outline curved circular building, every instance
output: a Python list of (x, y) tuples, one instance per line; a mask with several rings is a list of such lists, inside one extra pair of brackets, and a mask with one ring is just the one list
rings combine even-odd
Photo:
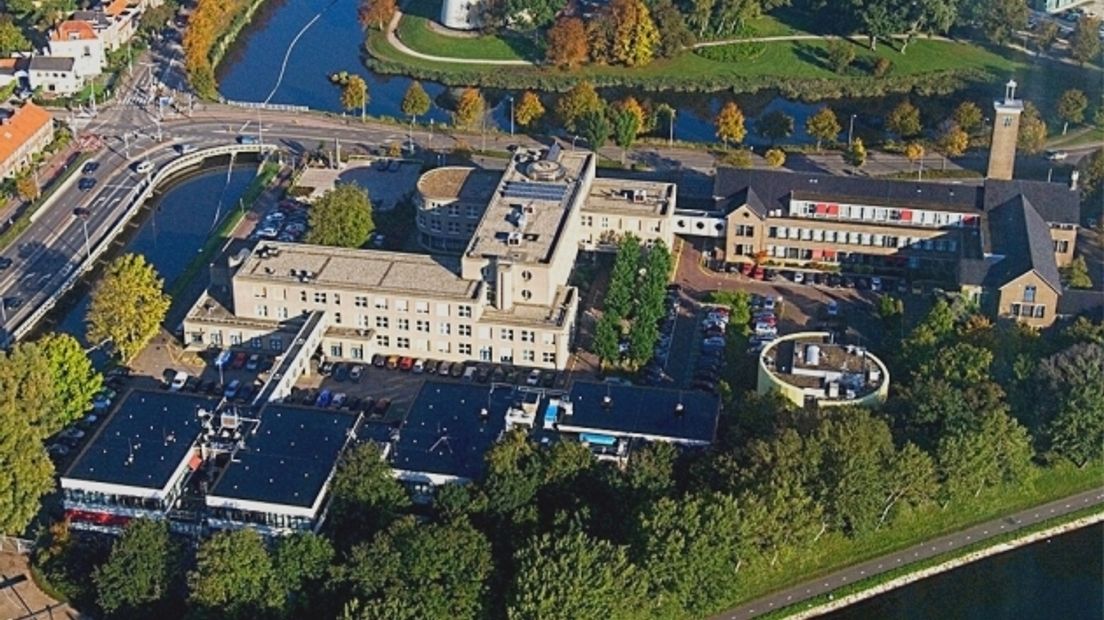
[(441, 10), (440, 21), (445, 27), (457, 30), (473, 30), (481, 27), (480, 10), (480, 0), (443, 0)]
[(874, 406), (885, 401), (888, 395), (889, 377), (888, 370), (882, 361), (862, 347), (836, 344), (829, 332), (801, 332), (781, 337), (767, 345), (759, 355), (757, 391), (762, 394), (777, 390), (786, 398), (799, 406), (814, 404), (822, 407), (851, 405)]
[(417, 206), (416, 223), (420, 244), (428, 250), (438, 252), (463, 253), (493, 193), (500, 175), (470, 167), (447, 166), (428, 171), (420, 177), (417, 183)]

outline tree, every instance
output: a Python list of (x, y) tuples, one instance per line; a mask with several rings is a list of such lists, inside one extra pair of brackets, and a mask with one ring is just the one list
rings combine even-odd
[(696, 42), (696, 38), (687, 25), (683, 12), (679, 10), (671, 0), (658, 0), (651, 6), (653, 19), (660, 34), (660, 39), (655, 55), (660, 58), (672, 58)]
[(362, 119), (366, 114), (366, 107), (369, 100), (366, 81), (360, 76), (355, 74), (349, 76), (343, 85), (341, 96), (341, 101), (343, 108), (351, 111), (360, 108)]
[(466, 88), (461, 94), (457, 104), (457, 108), (454, 114), (454, 123), (458, 128), (471, 131), (481, 126), (485, 115), (486, 103), (483, 97), (476, 88)]
[(1035, 154), (1041, 152), (1045, 145), (1047, 137), (1047, 127), (1038, 110), (1032, 102), (1026, 102), (1021, 117), (1017, 145), (1020, 150), (1027, 154)]
[(712, 17), (717, 0), (692, 0), (690, 4), (690, 11), (687, 17), (688, 24), (697, 30), (696, 34), (698, 38), (704, 37), (708, 28), (710, 27)]
[(1097, 149), (1090, 155), (1082, 160), (1080, 167), (1082, 192), (1087, 202), (1091, 203), (1092, 197), (1098, 193), (1104, 186), (1104, 149)]
[(972, 101), (964, 101), (957, 106), (953, 112), (952, 119), (962, 130), (972, 134), (982, 128), (983, 117), (981, 109)]
[(35, 175), (27, 171), (23, 171), (15, 177), (16, 192), (23, 201), (29, 202), (37, 198), (40, 194), (40, 189), (36, 180)]
[(610, 123), (605, 114), (601, 111), (589, 111), (582, 116), (579, 120), (579, 133), (587, 142), (592, 150), (597, 151), (604, 146), (610, 137), (611, 129)]
[(371, 443), (357, 445), (344, 455), (335, 473), (331, 487), (332, 500), (330, 526), (337, 534), (336, 539), (340, 542), (365, 540), (376, 532), (386, 528), (401, 512), (410, 506), (410, 499), (405, 489), (392, 475), (377, 446)]
[(260, 534), (251, 529), (218, 532), (201, 544), (196, 554), (196, 568), (187, 575), (190, 603), (214, 617), (234, 619), (256, 618), (281, 608), (283, 602), (271, 560)]
[(1101, 49), (1101, 42), (1098, 34), (1101, 22), (1097, 17), (1084, 16), (1078, 21), (1070, 41), (1070, 54), (1072, 58), (1082, 65), (1097, 60)]
[(904, 153), (906, 157), (910, 162), (915, 163), (919, 162), (925, 157), (925, 150), (922, 144), (918, 142), (911, 142), (905, 145)]
[(363, 610), (359, 618), (389, 620), (415, 620), (425, 618), (452, 618), (458, 620), (472, 620), (483, 617), (489, 596), (488, 581), (493, 567), (490, 542), (464, 518), (442, 524), (420, 524), (412, 517), (403, 517), (369, 542), (353, 547), (346, 562), (333, 571), (333, 581), (359, 603)]
[(87, 316), (87, 340), (93, 343), (110, 342), (117, 358), (123, 362), (129, 361), (142, 349), (157, 332), (168, 311), (171, 301), (163, 291), (163, 281), (142, 255), (128, 253), (116, 259), (109, 264), (103, 277), (93, 290)]
[(560, 17), (549, 30), (547, 34), (546, 60), (549, 64), (564, 69), (574, 69), (587, 61), (588, 49), (586, 30), (584, 22), (576, 17)]
[(826, 50), (829, 63), (834, 71), (838, 74), (844, 74), (856, 58), (856, 53), (853, 45), (848, 41), (844, 39), (829, 39), (826, 44)]
[(958, 15), (958, 0), (925, 0), (913, 2), (897, 2), (895, 8), (898, 13), (898, 18), (902, 25), (905, 36), (900, 52), (905, 55), (908, 46), (916, 36), (922, 33), (934, 34), (947, 32), (953, 24)]
[(1068, 286), (1072, 288), (1084, 289), (1088, 289), (1092, 288), (1092, 282), (1084, 256), (1077, 256), (1071, 261), (1070, 265), (1062, 269), (1063, 278)]
[(574, 529), (564, 534), (544, 534), (530, 540), (517, 555), (513, 581), (507, 596), (507, 617), (511, 620), (538, 618), (545, 620), (577, 620), (585, 618), (623, 620), (641, 616), (643, 609), (645, 584), (636, 566), (629, 561), (626, 549), (603, 540), (591, 538), (584, 533)]
[(558, 99), (556, 109), (557, 113), (567, 131), (577, 134), (580, 130), (575, 122), (589, 112), (599, 112), (603, 110), (604, 104), (591, 83), (585, 80), (578, 83)]
[(273, 571), (276, 582), (286, 593), (283, 607), (289, 617), (302, 617), (313, 608), (317, 607), (310, 599), (312, 593), (317, 593), (326, 577), (335, 554), (333, 546), (328, 539), (310, 532), (300, 532), (279, 539), (272, 554)]
[(808, 119), (806, 125), (806, 130), (808, 134), (816, 139), (816, 149), (820, 152), (822, 141), (834, 141), (842, 129), (834, 112), (828, 107), (823, 107)]
[(640, 240), (632, 234), (627, 234), (619, 241), (617, 252), (612, 270), (605, 300), (605, 311), (612, 314), (619, 320), (628, 318), (636, 295), (635, 286), (636, 277), (641, 254)]
[(655, 56), (660, 40), (660, 35), (643, 0), (613, 0), (610, 4), (610, 14), (616, 26), (612, 48), (612, 55), (614, 59), (629, 67), (643, 66), (651, 62)]
[(51, 412), (48, 423), (44, 425), (45, 434), (50, 435), (78, 420), (91, 408), (94, 397), (103, 388), (103, 377), (92, 365), (91, 361), (78, 341), (72, 336), (62, 333), (50, 333), (35, 343), (47, 360), (49, 366), (53, 397), (49, 403), (39, 403), (47, 410)]
[(422, 86), (419, 81), (412, 81), (404, 95), (401, 106), (402, 112), (411, 118), (411, 123), (416, 122), (416, 118), (427, 113), (432, 105), (432, 101)]
[(737, 581), (734, 577), (748, 544), (739, 538), (741, 531), (741, 513), (734, 497), (718, 494), (704, 497), (690, 497), (682, 499), (662, 498), (640, 515), (633, 536), (634, 555), (640, 558), (639, 563), (648, 585), (649, 598), (660, 608), (651, 617), (703, 617), (735, 597)]
[(889, 130), (903, 138), (907, 138), (919, 134), (922, 128), (919, 109), (910, 102), (906, 100), (896, 106), (886, 118), (886, 125)]
[(1003, 483), (1022, 483), (1030, 477), (1032, 471), (1030, 462), (1033, 455), (1030, 439), (1025, 428), (1004, 412), (988, 412), (982, 416), (978, 429), (944, 436), (939, 443), (937, 451), (938, 468), (943, 479), (943, 493), (945, 501), (978, 496), (987, 488)]
[(1044, 431), (1053, 452), (1081, 467), (1104, 454), (1104, 346), (1099, 343), (1078, 343), (1040, 362), (1036, 374), (1045, 390), (1037, 402), (1043, 411)]
[(957, 157), (964, 154), (969, 145), (969, 135), (955, 123), (949, 123), (939, 138), (937, 146), (945, 157)]
[(1009, 41), (1014, 33), (1026, 28), (1029, 14), (1027, 3), (1017, 0), (977, 0), (962, 4), (963, 12), (962, 19), (974, 27), (980, 30), (989, 41), (998, 44), (1003, 44)]
[(635, 141), (640, 130), (640, 123), (639, 118), (631, 109), (622, 109), (613, 112), (613, 130), (614, 140), (617, 145), (622, 148), (621, 162), (624, 166), (627, 149), (631, 147)]
[(10, 19), (0, 19), (0, 53), (5, 57), (9, 57), (14, 52), (30, 50), (31, 44), (23, 34), (22, 30), (14, 23)]
[(1052, 20), (1040, 20), (1034, 31), (1038, 50), (1042, 53), (1048, 53), (1057, 41), (1060, 34), (1059, 26)]
[(538, 95), (532, 91), (525, 91), (521, 96), (516, 109), (516, 122), (523, 127), (527, 127), (539, 120), (545, 114), (545, 109)]
[(1064, 136), (1067, 132), (1070, 123), (1076, 124), (1081, 123), (1084, 119), (1084, 113), (1088, 105), (1088, 101), (1083, 91), (1076, 89), (1070, 89), (1063, 92), (1058, 103), (1057, 110), (1058, 116), (1064, 121), (1062, 133)]
[(758, 121), (757, 126), (758, 132), (763, 136), (767, 138), (773, 143), (779, 140), (789, 137), (794, 132), (794, 118), (779, 110), (776, 110), (765, 115)]
[(764, 155), (764, 159), (769, 166), (773, 168), (780, 168), (785, 164), (786, 158), (785, 152), (781, 149), (777, 148), (771, 148), (766, 151)]
[(724, 105), (715, 120), (716, 135), (723, 140), (726, 150), (730, 141), (738, 144), (743, 141), (746, 135), (745, 120), (744, 114), (736, 104), (730, 101)]
[(910, 441), (892, 457), (892, 461), (889, 465), (888, 480), (881, 513), (878, 524), (880, 526), (886, 522), (893, 509), (900, 505), (917, 505), (925, 503), (935, 497), (939, 489), (939, 485), (934, 462), (930, 455), (922, 450)]
[(603, 363), (617, 362), (620, 357), (619, 349), (620, 337), (620, 319), (610, 312), (605, 312), (596, 324), (593, 344), (595, 353)]
[(826, 513), (843, 532), (860, 533), (875, 529), (880, 521), (889, 485), (888, 474), (895, 452), (889, 428), (885, 421), (860, 408), (836, 409), (821, 421), (814, 437), (806, 441), (806, 445), (815, 444), (819, 452), (818, 469), (815, 478), (822, 490), (820, 500), (825, 506)]
[(0, 470), (0, 533), (21, 537), (39, 510), (39, 499), (54, 489), (53, 466), (42, 444), (44, 437), (30, 422), (13, 400), (14, 396), (6, 390), (0, 400), (0, 462), (4, 463)]
[(857, 167), (861, 167), (865, 163), (867, 156), (867, 151), (861, 138), (856, 137), (852, 141), (852, 143), (847, 152), (847, 158), (850, 164)]
[(392, 20), (397, 10), (397, 6), (395, 0), (361, 0), (358, 10), (358, 18), (363, 28), (375, 28), (382, 31)]
[(614, 115), (618, 112), (624, 111), (635, 117), (636, 121), (638, 134), (647, 132), (654, 127), (654, 121), (635, 97), (630, 96), (613, 104)]
[(168, 600), (182, 575), (180, 548), (170, 535), (167, 522), (140, 518), (128, 523), (121, 537), (115, 541), (107, 562), (97, 568), (92, 575), (96, 588), (98, 605), (111, 617), (128, 617), (133, 618), (154, 617), (169, 610), (173, 602)]
[(366, 191), (353, 183), (338, 183), (333, 190), (328, 191), (312, 205), (309, 215), (309, 231), (306, 238), (307, 243), (339, 247), (356, 248), (364, 245), (375, 228), (373, 220), (372, 207)]

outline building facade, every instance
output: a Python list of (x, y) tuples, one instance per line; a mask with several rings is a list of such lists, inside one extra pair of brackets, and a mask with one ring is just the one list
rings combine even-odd
[(0, 178), (10, 178), (32, 163), (33, 156), (50, 144), (54, 136), (54, 126), (52, 117), (46, 110), (29, 101), (18, 108), (0, 109)]
[(90, 23), (82, 20), (69, 19), (62, 22), (50, 33), (49, 46), (49, 56), (53, 57), (74, 59), (73, 69), (80, 79), (93, 77), (101, 74), (106, 62), (104, 42), (98, 35)]
[(829, 332), (802, 332), (787, 335), (771, 342), (759, 353), (758, 364), (757, 391), (761, 394), (777, 392), (797, 406), (812, 404), (820, 407), (841, 406), (860, 406), (873, 407), (885, 402), (888, 396), (889, 374), (887, 367), (877, 357), (860, 347), (836, 343)]

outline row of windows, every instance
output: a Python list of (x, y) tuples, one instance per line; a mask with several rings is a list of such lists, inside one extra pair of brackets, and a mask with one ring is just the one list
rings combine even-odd
[(446, 214), (451, 217), (460, 217), (462, 210), (467, 218), (477, 219), (483, 214), (484, 207), (479, 205), (469, 204), (462, 209), (460, 204), (454, 203), (448, 205), (444, 207), (436, 207), (422, 203), (421, 206), (423, 211), (432, 211), (439, 215)]
[(768, 231), (768, 238), (788, 239), (843, 244), (873, 246), (873, 247), (922, 249), (926, 251), (953, 252), (957, 250), (957, 242), (953, 239), (939, 238), (935, 239), (889, 235), (873, 233), (775, 226), (771, 226)]
[(873, 222), (887, 222), (901, 224), (927, 226), (951, 226), (976, 225), (978, 220), (977, 216), (948, 212), (881, 207), (810, 202), (800, 201), (791, 206), (791, 214), (797, 216), (832, 219), (844, 219)]
[[(446, 221), (445, 229), (447, 233), (456, 235), (460, 234), (461, 230), (460, 223), (453, 221)], [(429, 229), (434, 232), (442, 232), (442, 224), (440, 219), (436, 217), (430, 217), (428, 220)], [(467, 222), (464, 226), (464, 233), (468, 235), (475, 234), (476, 223)], [(416, 219), (418, 227), (424, 229), (427, 224), (427, 219), (420, 215)]]
[[(394, 350), (428, 353), (432, 351), (447, 354), (452, 353), (452, 343), (447, 341), (437, 341), (431, 344), (430, 340), (416, 339), (412, 340), (406, 337), (395, 337), (394, 342)], [(490, 346), (483, 346), (478, 349), (478, 356), (481, 361), (507, 363), (515, 363), (514, 350), (508, 347), (499, 347), (498, 352), (498, 360), (494, 359), (494, 348)], [(376, 346), (383, 351), (392, 350), (392, 339), (386, 335), (376, 335)], [(536, 362), (537, 352), (531, 349), (521, 349), (520, 354), (520, 362)], [(456, 353), (465, 356), (473, 356), (473, 346), (469, 343), (457, 343)], [(344, 346), (340, 343), (330, 344), (329, 352), (331, 356), (339, 358), (344, 357)], [(350, 358), (355, 359), (364, 359), (364, 352), (362, 347), (358, 345), (350, 347)], [(555, 363), (555, 351), (544, 351), (540, 353), (540, 358), (543, 363)]]
[[(212, 331), (209, 335), (209, 344), (218, 347), (226, 345), (232, 347), (246, 345), (242, 332), (232, 332), (227, 335), (227, 341), (224, 343), (222, 331)], [(271, 351), (280, 352), (284, 350), (284, 341), (282, 337), (278, 336), (272, 336), (268, 338), (268, 347)], [(264, 348), (264, 341), (262, 337), (251, 337), (247, 343), (249, 347), (258, 350)], [(191, 333), (191, 343), (199, 345), (204, 344), (204, 332), (200, 331), (196, 331)]]
[[(365, 295), (354, 295), (353, 300), (353, 306), (360, 308), (366, 308), (371, 306), (378, 310), (387, 310), (391, 308), (398, 312), (409, 312), (412, 307), (415, 314), (429, 315), (431, 308), (431, 303), (427, 301), (415, 301), (412, 306), (408, 300), (400, 299), (390, 300), (386, 297), (378, 296), (371, 299)], [(299, 301), (307, 303), (342, 305), (342, 294), (338, 292), (310, 291), (304, 289), (299, 291)], [(253, 298), (270, 299), (283, 300), (287, 299), (286, 289), (282, 288), (269, 290), (267, 286), (253, 286)], [(435, 316), (446, 317), (450, 316), (451, 306), (447, 303), (434, 303)], [(462, 318), (471, 318), (473, 314), (472, 305), (456, 305), (456, 316)], [(279, 318), (287, 318), (286, 308)], [(268, 316), (266, 308), (266, 314), (262, 314), (258, 311), (261, 316)]]
[(1014, 317), (1029, 318), (1045, 318), (1045, 305), (1013, 303), (1011, 306), (1011, 312)]
[[(643, 221), (633, 218), (629, 218), (616, 227), (619, 230), (629, 232), (643, 232), (647, 229)], [(580, 221), (582, 227), (590, 228), (594, 226), (594, 216), (590, 215), (582, 215)], [(611, 228), (611, 221), (609, 216), (598, 216), (599, 228), (603, 229), (607, 229)], [(662, 220), (657, 220), (650, 228), (650, 232), (662, 232)]]

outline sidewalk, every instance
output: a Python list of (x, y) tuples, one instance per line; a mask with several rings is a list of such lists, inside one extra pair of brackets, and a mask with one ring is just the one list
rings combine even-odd
[[(45, 193), (47, 189), (60, 179), (61, 175), (68, 169), (68, 162), (80, 153), (77, 141), (73, 139), (67, 147), (57, 153), (41, 165), (38, 171), (40, 193)], [(25, 202), (15, 195), (0, 207), (0, 222), (5, 222), (3, 229), (7, 228), (6, 222), (18, 216), (22, 210), (32, 202)]]

